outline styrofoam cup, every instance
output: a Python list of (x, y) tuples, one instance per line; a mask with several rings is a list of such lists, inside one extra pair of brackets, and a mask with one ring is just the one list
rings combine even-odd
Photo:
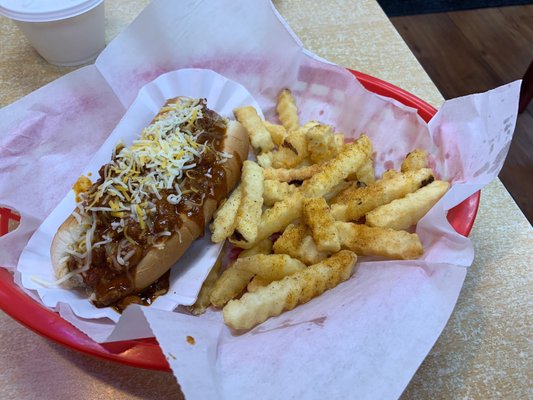
[(83, 64), (95, 59), (105, 46), (105, 17), (103, 0), (35, 0), (30, 2), (22, 0), (0, 0), (0, 13), (14, 21), (40, 55), (50, 63), (62, 66), (71, 66)]

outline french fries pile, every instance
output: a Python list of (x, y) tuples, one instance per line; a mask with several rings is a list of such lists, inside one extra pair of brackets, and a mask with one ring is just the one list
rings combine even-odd
[(218, 209), (211, 227), (212, 241), (218, 243), (228, 239), (234, 246), (244, 249), (235, 261), (220, 274), (220, 264), (214, 268), (202, 288), (198, 300), (191, 310), (195, 314), (202, 313), (210, 305), (222, 309), (225, 323), (235, 329), (247, 329), (308, 301), (349, 278), (354, 271), (357, 256), (377, 256), (390, 259), (416, 259), (424, 252), (418, 236), (407, 231), (439, 200), (449, 187), (448, 182), (435, 180), (431, 169), (427, 168), (427, 153), (417, 149), (407, 155), (399, 171), (388, 170), (376, 181), (372, 157), (372, 142), (364, 134), (348, 145), (342, 133), (336, 133), (332, 127), (313, 121), (300, 125), (296, 103), (290, 91), (285, 89), (279, 95), (276, 109), (281, 125), (262, 120), (253, 107), (244, 107), (234, 110), (235, 117), (247, 130), (258, 161), (244, 161), (240, 184)]

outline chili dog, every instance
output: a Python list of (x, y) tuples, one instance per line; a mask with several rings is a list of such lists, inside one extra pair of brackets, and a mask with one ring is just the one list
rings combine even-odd
[(180, 97), (167, 101), (151, 123), (129, 147), (119, 144), (112, 154), (111, 161), (100, 168), (97, 181), (93, 183), (86, 177), (80, 178), (73, 188), (77, 194), (77, 208), (58, 229), (51, 246), (51, 257), (58, 283), (70, 288), (81, 287), (86, 289), (92, 302), (98, 307), (113, 306), (124, 308), (127, 304), (144, 302), (139, 294), (148, 288), (156, 292), (161, 290), (157, 282), (185, 252), (192, 242), (204, 233), (204, 229), (219, 204), (235, 186), (240, 177), (242, 163), (248, 152), (248, 138), (242, 126), (236, 121), (228, 121), (207, 108), (205, 100)]

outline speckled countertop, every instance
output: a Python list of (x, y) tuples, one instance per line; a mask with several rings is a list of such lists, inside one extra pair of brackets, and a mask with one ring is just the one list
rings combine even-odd
[[(491, 399), (495, 398), (518, 399), (533, 398), (533, 385), (531, 348), (533, 311), (532, 301), (533, 230), (501, 183), (497, 180), (482, 191), (480, 208), (471, 235), (476, 251), (476, 258), (468, 273), (456, 307), (444, 331), (402, 395), (402, 399)], [(142, 370), (95, 359), (46, 340), (26, 329), (0, 311), (0, 399), (70, 398), (97, 399), (162, 399), (181, 398), (179, 387), (171, 374)], [(438, 107), (444, 101), (436, 88), (374, 0), (277, 1), (273, 2), (308, 49), (333, 62), (364, 72), (395, 84)], [(74, 69), (52, 66), (39, 57), (11, 21), (0, 16), (0, 106), (4, 106)], [(106, 5), (106, 36), (108, 42), (148, 4), (148, 0), (107, 0)]]

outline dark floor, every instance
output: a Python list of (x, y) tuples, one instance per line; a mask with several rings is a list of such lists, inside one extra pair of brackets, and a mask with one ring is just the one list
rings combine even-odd
[[(522, 78), (528, 66), (533, 59), (533, 5), (526, 5), (431, 14), (396, 17), (390, 19), (443, 95), (446, 99), (487, 90), (511, 81)], [(529, 106), (518, 118), (513, 140), (505, 165), (499, 176), (502, 181), (528, 219), (533, 225), (533, 101)]]

